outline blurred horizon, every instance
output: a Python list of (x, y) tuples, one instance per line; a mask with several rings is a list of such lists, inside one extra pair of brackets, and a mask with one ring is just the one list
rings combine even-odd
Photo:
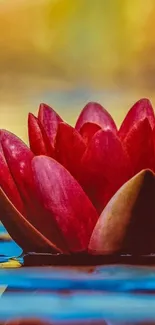
[(93, 100), (101, 103), (113, 116), (119, 125), (128, 109), (141, 97), (150, 97), (151, 101), (155, 104), (154, 86), (155, 82), (155, 24), (154, 20), (155, 12), (155, 0), (150, 0), (146, 2), (139, 0), (73, 0), (0, 0), (0, 7), (0, 92), (0, 127), (9, 129), (26, 140), (26, 123), (28, 111), (36, 112), (40, 102), (45, 102), (50, 105), (72, 124), (74, 124), (76, 117), (87, 101)]

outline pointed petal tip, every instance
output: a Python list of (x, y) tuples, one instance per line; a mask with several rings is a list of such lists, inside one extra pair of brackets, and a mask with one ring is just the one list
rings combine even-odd
[(28, 115), (28, 121), (32, 119), (35, 119), (37, 122), (38, 118), (31, 112), (29, 112)]
[(49, 153), (47, 148), (46, 141), (45, 141), (41, 127), (41, 126), (38, 119), (34, 114), (30, 113), (29, 112), (28, 119), (28, 133), (30, 148), (35, 155), (43, 154), (48, 155)]
[(146, 110), (149, 114), (151, 114), (149, 113), (154, 114), (154, 112), (151, 100), (148, 98), (144, 98), (146, 97), (142, 98), (135, 102), (133, 106), (131, 107), (141, 107), (139, 108)]
[(87, 108), (88, 107), (94, 108), (93, 107), (97, 108), (99, 108), (97, 109), (102, 111), (103, 110), (103, 106), (98, 102), (94, 101), (91, 101), (87, 102), (83, 109)]
[(48, 105), (44, 103), (41, 103), (39, 106), (38, 112), (38, 116), (37, 116), (41, 123), (42, 122), (44, 117), (45, 111), (46, 113), (51, 111), (52, 108)]
[(28, 118), (29, 116), (33, 116), (35, 115), (31, 112), (28, 112)]
[(22, 155), (23, 153), (25, 157), (27, 153), (32, 157), (33, 155), (32, 151), (29, 148), (23, 140), (13, 133), (7, 130), (1, 130), (0, 135), (0, 140), (3, 150), (6, 161), (8, 162), (6, 163), (10, 163), (7, 161), (13, 158), (13, 159), (17, 159), (17, 155)]
[(149, 169), (144, 169), (129, 180), (119, 189), (111, 199), (101, 214), (95, 227), (90, 240), (88, 249), (91, 254), (98, 255), (104, 255), (116, 253), (128, 253), (133, 254), (137, 252), (140, 254), (150, 253), (155, 250), (155, 242), (153, 238), (155, 230), (155, 222), (154, 218), (155, 210), (155, 175), (153, 171)]
[(38, 117), (38, 118), (45, 142), (48, 149), (48, 151), (54, 152), (55, 144), (55, 140), (59, 123), (63, 121), (62, 120), (60, 116), (56, 113), (54, 109), (46, 104), (41, 104), (39, 108)]
[(38, 119), (33, 113), (29, 112), (28, 115), (28, 128), (30, 128), (31, 124), (35, 122), (37, 123)]
[(48, 104), (44, 103), (40, 103), (39, 105), (39, 109), (47, 108), (51, 108)]
[(123, 145), (127, 152), (130, 158), (133, 167), (133, 171), (135, 175), (136, 174), (141, 170), (147, 168), (154, 170), (155, 170), (155, 158), (154, 145), (153, 132), (149, 121), (147, 117), (144, 117), (144, 119), (140, 120), (135, 124), (133, 125), (127, 134), (123, 141)]
[(138, 100), (130, 109), (126, 115), (122, 123), (118, 132), (118, 134), (121, 140), (124, 140), (126, 136), (133, 126), (136, 126), (139, 122), (145, 120), (143, 119), (147, 118), (152, 129), (155, 127), (155, 116), (153, 108), (151, 103), (149, 99), (145, 98), (141, 98), (143, 99)]
[(51, 110), (51, 108), (48, 104), (44, 103), (40, 103), (38, 113), (38, 118), (39, 116), (42, 112), (43, 110), (48, 109), (46, 110)]
[(4, 143), (6, 139), (10, 139), (8, 140), (15, 142), (13, 141), (18, 141), (22, 143), (27, 147), (28, 147), (21, 138), (14, 133), (6, 129), (0, 129), (0, 138), (1, 144), (4, 140)]
[(143, 180), (145, 177), (149, 176), (154, 177), (155, 175), (154, 171), (152, 169), (146, 168), (144, 169), (143, 169), (131, 178), (122, 186), (122, 189), (124, 185), (125, 186), (128, 182), (136, 181), (136, 179), (139, 180), (137, 179), (141, 180), (139, 179)]
[(138, 175), (142, 175), (151, 174), (155, 175), (154, 171), (152, 169), (146, 168), (147, 169), (143, 169), (133, 177), (132, 178), (136, 177)]
[(11, 136), (15, 136), (16, 138), (16, 135), (12, 132), (6, 129), (0, 129), (0, 133), (1, 137), (9, 135)]
[(144, 104), (149, 104), (150, 106), (151, 102), (150, 99), (146, 97), (142, 98), (141, 98), (135, 103), (139, 103), (140, 102)]
[(0, 138), (4, 153), (4, 154), (7, 161), (6, 155), (10, 160), (10, 158), (17, 159), (17, 155), (20, 155), (21, 158), (22, 154), (26, 155), (24, 156), (28, 155), (32, 158), (33, 157), (33, 153), (32, 152), (26, 144), (17, 136), (11, 132), (6, 130), (1, 130), (1, 133)]
[(109, 128), (115, 133), (117, 132), (117, 128), (115, 123), (112, 117), (109, 113), (103, 106), (96, 102), (91, 102), (87, 103), (81, 112), (77, 120), (75, 127), (79, 132), (80, 130), (83, 125), (84, 124), (88, 122), (96, 123), (98, 125), (102, 128)]
[(42, 103), (39, 105), (38, 118), (41, 121), (39, 122), (43, 122), (44, 119), (49, 118), (54, 118), (52, 119), (57, 120), (63, 122), (63, 121), (56, 111), (50, 106), (48, 104)]

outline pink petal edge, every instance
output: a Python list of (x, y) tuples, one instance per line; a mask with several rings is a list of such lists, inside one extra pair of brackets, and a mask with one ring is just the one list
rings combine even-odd
[(146, 117), (145, 119), (141, 120), (140, 120), (132, 127), (123, 141), (123, 145), (126, 150), (127, 151), (130, 158), (133, 169), (134, 175), (146, 168), (155, 171), (155, 152), (153, 134), (149, 121)]
[(60, 122), (64, 122), (63, 121), (59, 115), (49, 106), (45, 104), (41, 103), (43, 104), (40, 104), (38, 115), (38, 119), (40, 123), (43, 128), (47, 138), (52, 148), (56, 147), (55, 146), (55, 138), (57, 133), (58, 125)]
[(105, 129), (109, 129), (113, 132), (115, 133), (117, 132), (117, 128), (115, 123), (113, 119), (106, 109), (103, 108), (99, 103), (93, 102), (89, 102), (83, 109), (78, 118), (76, 123), (75, 128), (79, 131), (85, 123), (89, 122), (94, 123), (98, 125), (102, 128)]
[(155, 117), (152, 105), (150, 101), (148, 99), (144, 98), (136, 102), (128, 112), (119, 129), (118, 134), (121, 140), (123, 140), (126, 136), (127, 134), (133, 126), (136, 126), (136, 124), (146, 118), (147, 118), (149, 122), (152, 129), (155, 127)]
[(39, 125), (38, 120), (32, 113), (29, 113), (28, 118), (28, 132), (29, 138), (30, 148), (35, 155), (41, 155), (39, 154), (46, 155), (48, 154), (41, 130)]

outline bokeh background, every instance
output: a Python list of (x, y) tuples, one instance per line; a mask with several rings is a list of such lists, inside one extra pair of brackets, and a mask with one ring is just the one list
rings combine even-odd
[(9, 129), (27, 141), (27, 115), (28, 111), (36, 112), (41, 101), (49, 104), (59, 112), (63, 118), (73, 124), (81, 108), (90, 100), (98, 101), (111, 112), (118, 124), (132, 104), (141, 97), (149, 97), (155, 106), (155, 0), (31, 0), (0, 0), (0, 127)]

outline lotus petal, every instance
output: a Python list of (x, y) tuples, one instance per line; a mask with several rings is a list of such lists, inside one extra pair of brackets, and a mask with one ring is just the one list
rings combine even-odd
[(83, 139), (86, 144), (87, 145), (88, 145), (95, 133), (101, 129), (102, 128), (98, 125), (94, 123), (88, 122), (84, 124), (83, 125), (80, 130), (80, 133), (83, 138)]
[(134, 174), (135, 174), (142, 170), (147, 168), (150, 169), (155, 170), (155, 155), (154, 144), (153, 133), (149, 122), (147, 118), (146, 118), (142, 120), (141, 120), (134, 125), (130, 130), (123, 142), (123, 144), (127, 151), (131, 160), (131, 165), (132, 163)]
[(23, 203), (21, 199), (20, 195), (13, 179), (11, 174), (4, 156), (3, 150), (1, 144), (0, 145), (0, 186), (1, 186), (3, 190), (11, 201), (20, 212), (24, 214), (24, 210)]
[(20, 213), (13, 205), (0, 187), (0, 210), (1, 220), (3, 224), (7, 230), (10, 235), (16, 242), (24, 251), (25, 252), (47, 252), (60, 251), (45, 237), (30, 223)]
[(33, 177), (31, 162), (34, 156), (30, 149), (17, 137), (9, 132), (3, 130), (2, 140), (1, 140), (5, 156), (9, 167), (13, 177), (20, 192), (22, 198), (25, 205), (26, 215), (27, 220), (46, 237), (51, 241), (58, 247), (60, 247), (61, 251), (67, 251), (65, 244), (53, 220), (49, 214), (45, 210), (38, 199), (36, 193), (36, 189)]
[(29, 113), (28, 120), (28, 127), (29, 139), (30, 147), (32, 151), (35, 155), (46, 155), (48, 154), (45, 142), (39, 125), (38, 120), (33, 114)]
[(72, 175), (77, 179), (79, 178), (80, 168), (81, 159), (84, 152), (86, 148), (84, 141), (79, 133), (74, 128), (69, 125), (65, 123), (60, 123), (58, 127), (58, 130), (56, 140), (56, 146), (57, 160), (68, 170), (69, 170)]
[(41, 104), (39, 109), (38, 118), (39, 121), (42, 126), (43, 127), (47, 137), (49, 140), (51, 147), (54, 148), (55, 146), (55, 138), (57, 133), (58, 125), (60, 122), (64, 122), (63, 121), (61, 118), (52, 108), (45, 104)]
[(34, 156), (34, 155), (31, 150), (27, 147), (25, 143), (16, 136), (10, 132), (8, 131), (2, 130), (1, 133), (1, 142), (5, 158), (13, 178), (20, 192), (22, 198), (27, 204), (29, 200), (30, 206), (31, 204), (32, 199), (28, 192), (27, 185), (29, 189), (29, 187), (33, 187), (33, 182), (31, 166), (31, 161)]
[(109, 129), (115, 133), (117, 132), (117, 128), (115, 123), (110, 114), (98, 103), (93, 102), (89, 102), (83, 109), (76, 123), (76, 124), (75, 128), (79, 131), (85, 123), (89, 122), (94, 123), (98, 125), (102, 128), (105, 129)]
[(38, 194), (42, 203), (47, 211), (49, 211), (56, 222), (66, 242), (70, 252), (75, 252), (86, 251), (90, 237), (98, 218), (97, 212), (82, 189), (78, 183), (71, 175), (63, 166), (53, 159), (48, 157), (42, 156), (37, 156), (32, 161), (32, 166), (37, 190), (38, 188)]
[(152, 129), (155, 127), (155, 118), (153, 108), (150, 101), (149, 100), (144, 98), (135, 103), (126, 116), (118, 132), (118, 134), (121, 140), (123, 140), (126, 136), (132, 127), (135, 126), (138, 122), (143, 120), (147, 118), (149, 122)]
[(108, 130), (99, 130), (94, 136), (83, 156), (81, 164), (83, 172), (81, 183), (84, 189), (90, 198), (97, 209), (99, 213), (101, 212), (108, 201), (121, 185), (129, 179), (132, 175), (130, 162), (128, 157), (119, 139), (112, 131)]
[(148, 254), (155, 251), (155, 181), (154, 174), (149, 170), (143, 170), (123, 185), (112, 198), (105, 208), (100, 216), (92, 234), (89, 246), (89, 251), (94, 254), (111, 254), (119, 252), (119, 253), (140, 254)]

